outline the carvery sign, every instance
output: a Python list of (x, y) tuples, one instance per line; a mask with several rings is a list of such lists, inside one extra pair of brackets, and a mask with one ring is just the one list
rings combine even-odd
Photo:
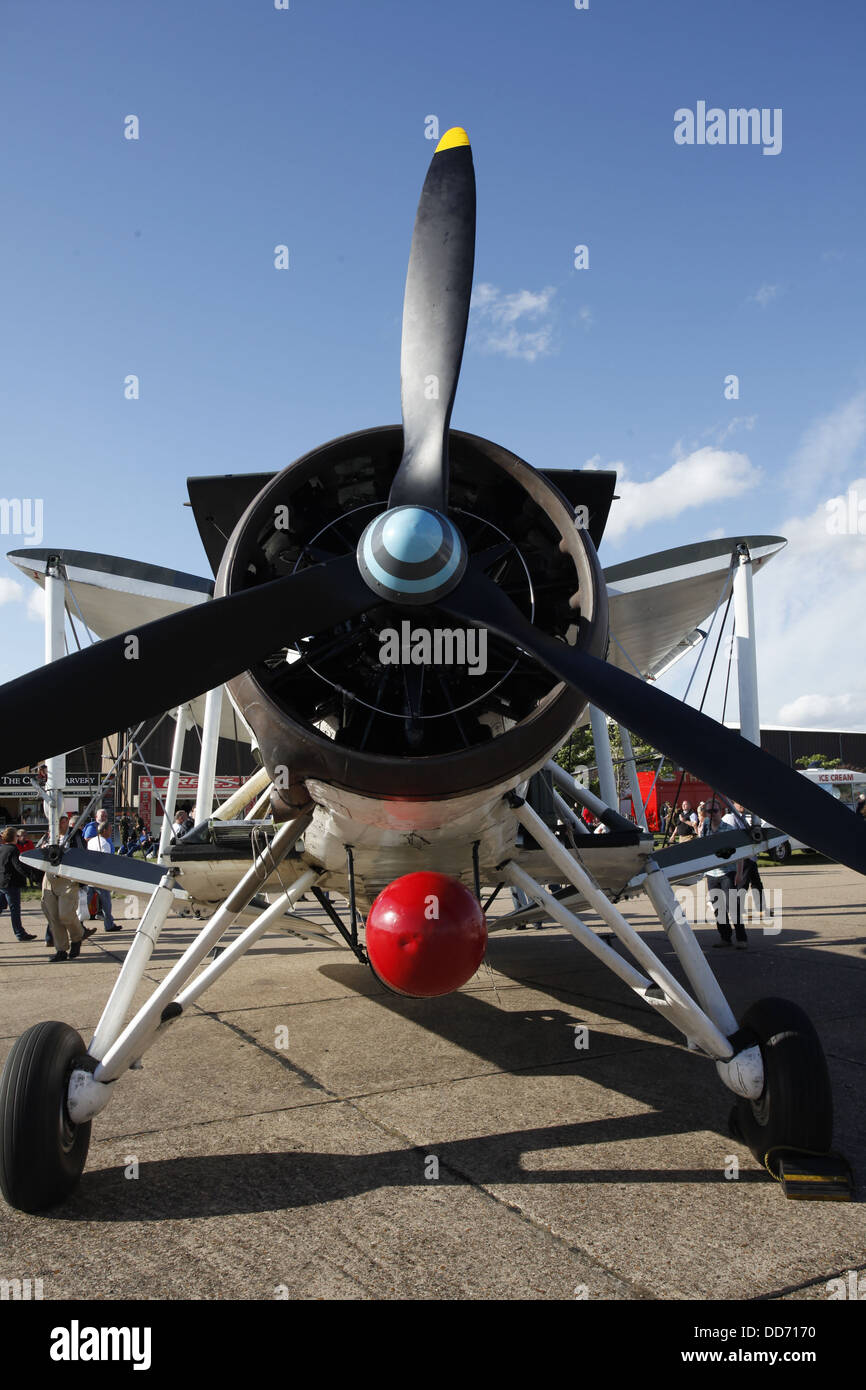
[[(39, 794), (34, 787), (34, 779), (41, 789), (46, 784), (27, 774), (9, 774), (0, 777), (0, 795), (9, 796), (22, 796), (29, 799)], [(95, 792), (100, 784), (87, 774), (67, 774), (64, 785), (67, 792), (82, 794)]]

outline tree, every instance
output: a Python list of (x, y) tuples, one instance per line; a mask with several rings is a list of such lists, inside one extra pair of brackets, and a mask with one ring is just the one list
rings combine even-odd
[[(597, 763), (591, 726), (587, 725), (574, 729), (568, 742), (561, 747), (555, 755), (555, 760), (573, 776), (582, 768), (588, 769), (588, 786), (598, 794), (599, 789)], [(633, 734), (631, 739), (637, 770), (655, 770), (660, 753), (638, 736)], [(624, 768), (625, 759), (618, 726), (615, 722), (608, 725), (613, 759), (618, 783), (623, 791), (627, 791)], [(675, 775), (675, 770), (671, 762), (666, 759), (659, 775), (666, 777)]]
[(572, 775), (582, 768), (588, 768), (591, 772), (595, 772), (595, 755), (591, 727), (587, 725), (573, 730), (568, 742), (561, 747), (554, 756), (556, 762)]

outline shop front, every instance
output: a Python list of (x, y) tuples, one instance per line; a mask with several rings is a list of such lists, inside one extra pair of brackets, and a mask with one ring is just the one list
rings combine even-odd
[[(0, 776), (0, 828), (12, 827), (39, 831), (40, 836), (47, 828), (47, 818), (41, 790), (45, 780), (45, 774), (16, 773)], [(63, 811), (77, 813), (84, 809), (92, 796), (99, 788), (99, 783), (89, 774), (67, 774), (63, 799)]]

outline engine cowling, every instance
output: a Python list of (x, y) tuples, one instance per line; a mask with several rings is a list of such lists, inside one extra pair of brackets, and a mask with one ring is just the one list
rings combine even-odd
[[(279, 649), (228, 685), (231, 695), (255, 733), (264, 761), (289, 805), (303, 795), (300, 784), (310, 778), (365, 796), (429, 802), (495, 786), (538, 765), (562, 742), (585, 708), (586, 700), (490, 632), (458, 629), (434, 608), (395, 609), (385, 601), (368, 613), (314, 639)], [(451, 430), (450, 515), (470, 550), (534, 624), (604, 659), (608, 640), (607, 592), (589, 531), (575, 524), (574, 509), (554, 485), (517, 456), (483, 438)], [(276, 474), (247, 507), (226, 545), (216, 582), (217, 596), (260, 584), (340, 554), (352, 553), (369, 522), (387, 507), (389, 488), (402, 454), (402, 429), (391, 425), (350, 435), (321, 446)]]

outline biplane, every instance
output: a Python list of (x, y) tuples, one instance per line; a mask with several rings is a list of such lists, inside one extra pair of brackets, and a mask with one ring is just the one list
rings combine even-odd
[[(742, 536), (667, 551), (603, 571), (597, 555), (614, 494), (613, 472), (538, 470), (499, 444), (449, 427), (469, 317), (475, 246), (475, 179), (469, 139), (456, 127), (435, 148), (418, 205), (405, 288), (401, 366), (402, 424), (368, 429), (328, 442), (275, 473), (192, 478), (188, 496), (214, 579), (77, 550), (21, 550), (11, 560), (44, 587), (55, 661), (0, 688), (0, 768), (47, 763), (52, 842), (25, 861), (58, 877), (138, 895), (147, 905), (90, 1042), (62, 1022), (36, 1023), (13, 1045), (0, 1082), (0, 1185), (9, 1204), (32, 1212), (62, 1201), (77, 1185), (85, 1164), (92, 1121), (110, 1101), (116, 1085), (216, 979), (268, 931), (341, 942), (389, 988), (409, 996), (434, 997), (462, 987), (480, 966), (490, 932), (545, 917), (563, 928), (706, 1057), (733, 1099), (732, 1125), (754, 1154), (778, 1175), (787, 1155), (830, 1155), (833, 1098), (819, 1038), (805, 1014), (792, 1002), (765, 998), (736, 1019), (673, 888), (793, 836), (859, 872), (866, 872), (866, 823), (759, 748), (748, 682), (752, 577), (785, 543), (779, 536)], [(64, 752), (169, 710), (178, 722), (157, 861), (85, 854), (56, 831)], [(639, 737), (763, 819), (763, 825), (658, 849), (644, 819), (623, 816), (603, 755), (608, 720)], [(726, 594), (741, 610), (741, 731), (728, 728), (660, 690), (654, 679), (703, 637), (697, 625)], [(169, 838), (184, 731), (197, 711), (203, 727), (195, 828), (174, 845)], [(217, 739), (235, 725), (245, 730), (258, 763), (257, 771), (215, 812), (212, 799)], [(196, 936), (140, 1008), (131, 1003), (171, 911), (199, 919)], [(601, 795), (552, 760), (574, 729), (590, 720), (596, 737)], [(678, 958), (684, 984), (631, 925), (620, 906), (638, 892), (647, 895)], [(100, 639), (81, 651), (61, 654), (67, 607)], [(523, 906), (488, 922), (486, 909), (501, 887), (521, 893)], [(597, 816), (604, 833), (589, 834), (583, 811)], [(582, 920), (589, 908), (602, 920), (602, 933)], [(325, 915), (304, 916), (309, 893)]]

